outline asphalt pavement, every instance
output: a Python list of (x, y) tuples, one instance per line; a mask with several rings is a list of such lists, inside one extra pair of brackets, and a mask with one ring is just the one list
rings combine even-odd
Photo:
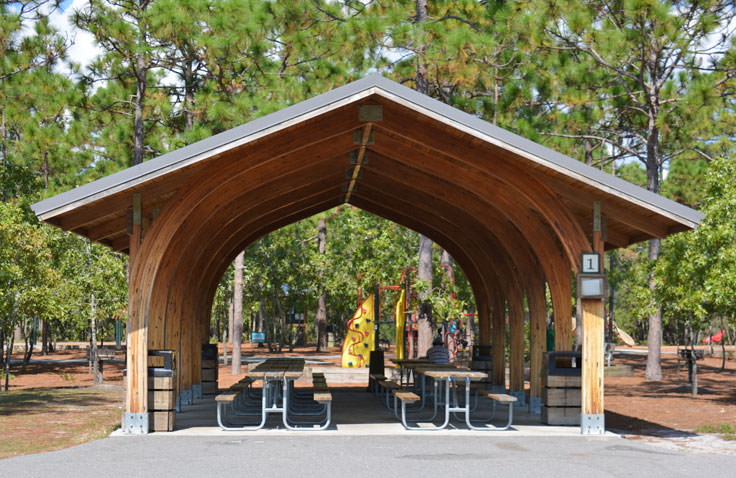
[(281, 436), (236, 436), (194, 437), (157, 434), (135, 437), (111, 437), (64, 450), (0, 460), (0, 476), (97, 478), (102, 477), (292, 477), (410, 477), (542, 477), (651, 477), (734, 476), (736, 456), (674, 451), (618, 437), (515, 437), (509, 433), (467, 437), (433, 436), (431, 432), (418, 432), (411, 436), (308, 436), (292, 433)]

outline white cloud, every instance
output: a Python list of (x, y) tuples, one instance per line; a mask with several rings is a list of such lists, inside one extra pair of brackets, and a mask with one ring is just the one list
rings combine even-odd
[[(62, 3), (62, 7), (53, 12), (49, 18), (51, 24), (62, 33), (70, 44), (68, 52), (68, 59), (84, 68), (96, 57), (103, 51), (95, 42), (93, 35), (74, 26), (71, 21), (72, 16), (75, 11), (86, 8), (88, 4), (88, 0), (73, 0), (69, 2)], [(69, 73), (68, 65), (64, 65), (59, 67), (62, 72)]]

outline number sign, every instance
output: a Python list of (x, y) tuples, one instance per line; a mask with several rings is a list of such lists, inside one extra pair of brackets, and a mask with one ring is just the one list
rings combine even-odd
[(600, 257), (598, 253), (582, 253), (582, 268), (581, 272), (587, 274), (596, 274), (600, 273)]

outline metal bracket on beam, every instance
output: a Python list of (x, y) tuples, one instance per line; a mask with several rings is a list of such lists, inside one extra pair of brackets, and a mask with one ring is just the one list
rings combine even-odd
[(581, 414), (581, 435), (605, 435), (605, 425), (604, 414)]
[[(363, 170), (356, 166), (356, 168), (351, 168), (347, 169), (345, 175), (346, 179), (361, 179), (363, 174)], [(355, 171), (357, 168), (357, 174)]]
[(142, 225), (141, 199), (141, 194), (136, 192), (133, 196), (133, 225)]
[(180, 394), (181, 398), (181, 406), (190, 405), (193, 403), (193, 394), (191, 389), (189, 390), (181, 390)]
[(358, 121), (382, 121), (383, 115), (383, 109), (382, 105), (359, 105), (358, 116)]
[(123, 419), (123, 424), (122, 428), (124, 433), (134, 435), (149, 434), (149, 413), (129, 413), (125, 412)]
[(194, 399), (203, 399), (202, 386), (201, 384), (194, 384), (196, 385), (192, 385), (193, 400)]
[(599, 200), (595, 200), (593, 204), (593, 231), (597, 231), (597, 232), (601, 231), (601, 203)]
[(363, 139), (363, 129), (354, 130), (354, 144), (363, 146), (368, 145), (374, 145), (374, 134), (372, 128), (369, 132), (367, 139), (364, 144)]
[(362, 157), (359, 163), (359, 150), (354, 150), (349, 153), (349, 156), (350, 164), (354, 166), (359, 164), (362, 166), (369, 164), (369, 162), (368, 158), (364, 155)]

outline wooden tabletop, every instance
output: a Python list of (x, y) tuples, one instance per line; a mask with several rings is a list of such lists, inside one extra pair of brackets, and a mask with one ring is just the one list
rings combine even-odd
[(425, 375), (436, 379), (459, 378), (469, 378), (472, 380), (488, 379), (487, 373), (472, 370), (456, 369), (445, 369), (443, 370), (426, 370), (422, 372)]
[(298, 378), (303, 374), (305, 362), (303, 358), (270, 358), (259, 364), (245, 375), (248, 377), (255, 378), (278, 378), (282, 377), (291, 378)]
[(454, 364), (430, 363), (424, 363), (422, 364), (415, 364), (407, 367), (414, 369), (416, 372), (421, 373), (428, 370), (443, 370), (447, 369), (464, 370), (470, 370), (466, 367), (459, 367)]
[(391, 362), (397, 365), (404, 366), (410, 366), (416, 364), (429, 364), (434, 363), (428, 359), (391, 359)]

